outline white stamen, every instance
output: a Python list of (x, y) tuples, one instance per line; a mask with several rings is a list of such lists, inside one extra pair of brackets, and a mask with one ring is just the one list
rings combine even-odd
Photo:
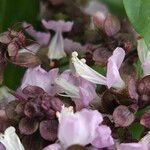
[(66, 107), (63, 105), (61, 111), (62, 112), (56, 112), (56, 115), (59, 121), (61, 121), (59, 120), (63, 117), (61, 116), (67, 116), (65, 115), (69, 116), (67, 115), (73, 115), (74, 113), (73, 107), (72, 106)]
[(78, 57), (78, 53), (77, 52), (73, 52), (72, 55), (72, 59), (71, 59), (77, 74), (78, 75), (79, 75), (89, 81), (94, 83), (99, 84), (106, 85), (106, 77), (105, 77), (94, 70), (88, 66), (85, 62), (86, 62), (85, 59), (80, 59), (82, 60), (78, 59), (77, 55)]

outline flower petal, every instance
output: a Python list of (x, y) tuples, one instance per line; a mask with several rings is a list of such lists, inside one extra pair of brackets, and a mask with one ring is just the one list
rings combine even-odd
[(142, 39), (138, 40), (138, 48), (137, 46), (138, 54), (139, 58), (142, 64), (143, 72), (144, 76), (150, 75), (150, 66), (149, 68), (150, 62), (150, 52), (144, 40), (145, 39)]
[(47, 54), (49, 59), (59, 59), (67, 56), (66, 55), (66, 54), (64, 50), (64, 43), (61, 31), (57, 31), (55, 35), (52, 39), (50, 43), (49, 48), (48, 54)]
[(23, 146), (20, 141), (20, 140), (18, 136), (15, 132), (15, 128), (14, 127), (10, 127), (6, 129), (4, 135), (2, 133), (0, 136), (0, 142), (4, 145), (7, 150), (25, 150)]
[(71, 31), (73, 24), (74, 23), (69, 21), (67, 22), (66, 22), (62, 20), (56, 21), (51, 21), (53, 20), (48, 21), (42, 20), (42, 22), (45, 28), (50, 29), (56, 31), (68, 32)]
[(97, 130), (97, 137), (92, 141), (92, 145), (98, 148), (102, 148), (109, 147), (113, 145), (114, 145), (114, 143), (113, 139), (111, 135), (111, 131), (110, 128), (104, 125), (101, 125)]
[(120, 67), (122, 63), (125, 56), (125, 52), (121, 47), (120, 49), (119, 47), (115, 49), (112, 56), (109, 58), (107, 66), (107, 76), (106, 74), (107, 80), (107, 84), (108, 88), (114, 87), (115, 88), (122, 88), (126, 85), (125, 84), (120, 75), (119, 70)]
[(84, 61), (79, 60), (77, 56), (78, 56), (78, 53), (77, 52), (73, 52), (72, 55), (72, 63), (73, 63), (75, 68), (78, 75), (89, 81), (93, 83), (99, 84), (106, 85), (106, 78), (100, 74), (98, 73), (83, 62)]
[[(51, 95), (55, 95), (56, 91), (56, 87), (54, 83), (54, 79), (56, 78), (58, 73), (58, 69), (53, 69), (48, 72), (47, 72), (39, 66), (38, 67), (32, 68), (27, 69), (27, 70), (23, 78), (22, 82), (21, 89), (23, 89), (29, 85), (35, 86), (39, 86), (40, 87)], [(40, 82), (43, 81), (45, 82)]]
[(74, 114), (70, 113), (69, 115), (63, 114), (61, 112), (61, 117), (59, 126), (59, 130), (58, 137), (60, 141), (65, 148), (75, 144), (83, 145), (84, 146), (91, 143), (93, 140), (96, 134), (96, 129), (98, 126), (102, 121), (102, 115), (97, 111), (90, 110), (84, 109), (81, 110)]
[(147, 150), (143, 148), (142, 144), (138, 143), (122, 143), (121, 145), (120, 143), (118, 150)]
[(52, 144), (44, 148), (43, 150), (61, 150), (61, 148), (60, 144), (55, 143), (53, 144)]

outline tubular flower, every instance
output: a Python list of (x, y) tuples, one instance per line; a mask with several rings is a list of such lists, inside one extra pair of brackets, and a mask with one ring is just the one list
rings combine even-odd
[(72, 29), (73, 23), (74, 22), (66, 22), (62, 20), (58, 21), (48, 21), (48, 22), (44, 20), (42, 20), (42, 22), (45, 28), (52, 30), (54, 30), (56, 32), (50, 43), (49, 47), (48, 56), (49, 59), (61, 59), (61, 58), (66, 56), (66, 54), (64, 50), (64, 40), (62, 34), (62, 32), (68, 32)]
[(123, 88), (125, 85), (125, 84), (121, 77), (119, 73), (119, 69), (122, 63), (125, 56), (125, 53), (123, 49), (118, 47), (118, 48), (115, 49), (112, 56), (108, 59), (107, 68), (107, 73), (106, 77), (100, 74), (85, 64), (85, 62), (81, 59), (80, 61), (77, 56), (78, 56), (77, 52), (73, 52), (72, 55), (72, 63), (73, 63), (75, 68), (78, 75), (89, 81), (94, 83), (103, 85), (107, 85), (109, 89), (110, 88), (113, 87), (119, 89)]
[(142, 64), (143, 71), (143, 75), (145, 76), (150, 75), (150, 66), (149, 68), (150, 64), (150, 52), (144, 40), (145, 39), (141, 39), (139, 40), (138, 41), (138, 48), (137, 46), (138, 54), (139, 58)]
[(14, 127), (10, 127), (6, 129), (4, 134), (0, 134), (0, 142), (5, 146), (6, 150), (25, 150), (22, 144), (21, 143), (19, 138), (15, 131), (15, 128)]
[[(83, 77), (78, 77), (73, 74), (70, 70), (67, 70), (61, 74), (55, 81), (58, 86), (60, 90), (58, 90), (60, 95), (72, 98), (73, 101), (75, 102), (77, 110), (78, 109), (82, 109), (80, 108), (86, 107), (88, 106), (90, 101), (91, 101), (95, 98), (98, 97), (95, 91), (96, 90), (96, 86), (88, 81), (82, 78)], [(61, 94), (64, 93), (65, 93), (65, 95)]]
[[(31, 68), (27, 69), (27, 70), (23, 78), (22, 82), (21, 89), (23, 89), (27, 86), (29, 85), (33, 86), (37, 86), (40, 87), (48, 93), (53, 96), (54, 95), (56, 94), (56, 83), (55, 85), (54, 81), (58, 74), (58, 69), (53, 69), (48, 72), (47, 72), (39, 66), (38, 66), (34, 68)], [(40, 82), (43, 81), (45, 82)]]
[[(110, 131), (109, 127), (101, 125), (99, 124), (101, 124), (103, 120), (102, 116), (99, 112), (95, 110), (91, 110), (83, 109), (82, 110), (75, 113), (73, 111), (73, 107), (69, 107), (67, 108), (63, 106), (60, 114), (59, 111), (57, 114), (59, 121), (58, 140), (59, 138), (60, 144), (64, 149), (65, 149), (73, 145), (78, 145), (85, 146), (91, 143), (94, 146), (98, 148), (101, 148), (108, 147), (114, 144), (113, 140), (109, 131)], [(51, 150), (49, 149), (44, 149), (47, 150)], [(104, 130), (103, 131), (103, 132), (100, 131)]]

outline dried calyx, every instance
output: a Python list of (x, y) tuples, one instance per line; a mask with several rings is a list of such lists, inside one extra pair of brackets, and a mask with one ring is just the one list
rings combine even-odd
[(22, 90), (22, 94), (25, 96), (21, 99), (19, 99), (11, 102), (7, 105), (5, 110), (8, 117), (11, 122), (12, 120), (15, 124), (19, 124), (19, 130), (21, 134), (26, 135), (31, 135), (36, 132), (37, 132), (38, 128), (39, 128), (42, 138), (49, 141), (55, 141), (57, 138), (57, 134), (58, 122), (56, 116), (56, 111), (60, 111), (61, 109), (62, 103), (60, 99), (56, 97), (52, 97), (47, 94), (44, 90), (39, 87), (35, 86), (28, 86)]

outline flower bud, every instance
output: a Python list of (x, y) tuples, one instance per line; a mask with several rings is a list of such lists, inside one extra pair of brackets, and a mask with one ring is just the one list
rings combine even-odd
[(31, 54), (33, 53), (24, 52), (22, 53), (18, 53), (18, 55), (14, 58), (16, 59), (11, 59), (11, 62), (18, 65), (25, 67), (35, 67), (39, 65), (40, 63), (41, 65), (41, 62), (39, 58), (35, 55)]
[(27, 118), (22, 118), (19, 123), (19, 129), (22, 134), (26, 135), (30, 135), (36, 132), (38, 128), (38, 123), (39, 125), (38, 121), (34, 120), (32, 120), (26, 117)]
[(54, 141), (57, 139), (58, 122), (57, 120), (56, 120), (44, 120), (46, 121), (42, 121), (40, 124), (40, 128), (39, 126), (41, 136), (46, 140), (55, 142)]
[(150, 95), (150, 75), (146, 76), (139, 81), (137, 89), (139, 94), (142, 95)]
[(128, 126), (133, 122), (135, 118), (133, 113), (131, 112), (127, 106), (121, 105), (119, 106), (114, 110), (113, 115), (114, 122), (118, 125), (124, 127)]
[(116, 95), (109, 91), (107, 91), (103, 94), (101, 102), (102, 107), (100, 109), (103, 113), (112, 114), (115, 108), (119, 105), (118, 101), (118, 97)]
[(16, 43), (13, 42), (9, 44), (7, 48), (8, 54), (10, 57), (13, 57), (17, 55), (19, 47), (18, 46)]
[(103, 29), (105, 20), (106, 18), (106, 14), (102, 12), (99, 11), (95, 13), (93, 17), (93, 21), (94, 25), (100, 29)]
[(99, 47), (101, 48), (96, 49), (93, 54), (93, 60), (97, 62), (96, 63), (104, 65), (106, 65), (109, 57), (112, 55), (112, 52), (108, 50), (108, 49), (104, 47)]
[(139, 81), (137, 87), (137, 91), (139, 95), (139, 101), (140, 99), (139, 103), (140, 101), (142, 106), (150, 102), (150, 75), (149, 75), (147, 76), (146, 76)]
[(146, 112), (142, 117), (140, 121), (141, 124), (147, 128), (150, 128), (150, 112)]
[(2, 43), (7, 44), (11, 42), (11, 37), (9, 36), (9, 32), (5, 32), (1, 34), (0, 35), (0, 43)]
[(19, 102), (15, 100), (16, 101), (12, 101), (6, 106), (5, 111), (8, 118), (9, 119), (15, 122), (19, 121), (20, 117), (21, 116), (17, 114), (15, 110)]
[(104, 26), (105, 33), (108, 34), (106, 35), (110, 37), (116, 34), (118, 31), (119, 33), (119, 31), (121, 27), (121, 25), (119, 19), (117, 17), (110, 14), (108, 14), (105, 21)]
[(24, 109), (24, 113), (27, 117), (32, 118), (39, 116), (39, 117), (43, 115), (39, 107), (36, 103), (32, 102), (27, 102)]

